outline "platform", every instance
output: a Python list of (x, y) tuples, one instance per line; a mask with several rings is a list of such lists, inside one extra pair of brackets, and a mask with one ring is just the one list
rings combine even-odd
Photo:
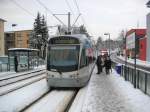
[(141, 91), (139, 89), (135, 89), (131, 83), (130, 85), (130, 82), (124, 80), (123, 77), (122, 77), (113, 70), (111, 74), (110, 75), (106, 75), (105, 72), (104, 72), (100, 74), (96, 74), (97, 71), (96, 68), (95, 68), (92, 75), (85, 98), (85, 100), (82, 108), (82, 112), (149, 112), (150, 110), (150, 96), (149, 96), (145, 94)]

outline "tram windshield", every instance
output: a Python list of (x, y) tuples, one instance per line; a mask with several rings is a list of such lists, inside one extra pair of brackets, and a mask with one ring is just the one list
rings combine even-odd
[(63, 72), (67, 72), (77, 70), (78, 63), (79, 51), (79, 47), (77, 46), (53, 46), (49, 47), (49, 53), (47, 59), (48, 63), (47, 61), (47, 69), (50, 70), (54, 70)]

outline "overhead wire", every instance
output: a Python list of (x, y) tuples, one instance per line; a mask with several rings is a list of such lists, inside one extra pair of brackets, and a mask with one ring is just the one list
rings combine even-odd
[(17, 2), (14, 0), (9, 0), (21, 9), (27, 13), (35, 18), (35, 16), (29, 11), (22, 6)]
[[(75, 18), (75, 14), (71, 7), (70, 2), (69, 4), (68, 0), (65, 0), (66, 3), (69, 9), (73, 15), (74, 19)], [(76, 22), (77, 23), (79, 27), (78, 20), (77, 22), (79, 15), (80, 17), (80, 13), (75, 20), (75, 22), (74, 21), (72, 26), (76, 26), (75, 25)]]
[(66, 3), (72, 14), (75, 15), (74, 12), (71, 7), (68, 1), (69, 0), (65, 0)]
[(39, 4), (45, 8), (48, 12), (51, 12), (49, 13), (53, 16), (61, 23), (65, 26), (66, 26), (63, 21), (62, 21), (54, 14), (53, 13), (50, 9), (45, 6), (44, 3), (43, 4), (40, 0), (36, 0)]
[[(89, 28), (83, 16), (83, 13), (82, 15), (80, 11), (80, 10), (79, 6), (76, 0), (73, 0), (77, 8), (79, 14), (81, 14), (81, 15), (81, 18), (86, 27), (88, 27)], [(92, 33), (92, 32), (91, 31), (91, 33)]]
[[(79, 14), (81, 14), (79, 6), (76, 0), (73, 0), (77, 8)], [(83, 22), (87, 27), (87, 25), (83, 16), (83, 13), (81, 16)]]

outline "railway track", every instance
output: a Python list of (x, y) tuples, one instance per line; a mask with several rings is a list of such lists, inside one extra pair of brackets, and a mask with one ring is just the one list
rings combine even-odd
[(49, 92), (49, 87), (47, 86), (46, 79), (42, 79), (29, 85), (27, 85), (18, 89), (14, 91), (9, 93), (2, 96), (0, 96), (0, 111), (3, 112), (18, 112), (22, 111), (22, 110), (38, 100), (38, 99), (43, 98), (43, 96)]
[(29, 79), (25, 79), (21, 81), (19, 81), (15, 83), (10, 84), (5, 86), (0, 87), (0, 96), (6, 95), (7, 94), (16, 90), (24, 87), (32, 84), (45, 78), (46, 78), (46, 75), (45, 74), (41, 74), (41, 75), (33, 77)]
[[(26, 112), (47, 112), (51, 111), (66, 112), (70, 112), (70, 110), (75, 99), (79, 99), (77, 94), (79, 93), (78, 90), (79, 89), (70, 89), (72, 90), (64, 89), (66, 90), (60, 89), (49, 89), (49, 87), (47, 85), (46, 78), (45, 80), (46, 74), (42, 71), (40, 71), (41, 75), (35, 75), (32, 77), (30, 76), (20, 80), (20, 78), (16, 81), (10, 81), (13, 83), (6, 84), (0, 87), (0, 96), (0, 111), (10, 111), (21, 112), (19, 111)], [(28, 91), (30, 91), (34, 92), (35, 90), (40, 92), (36, 92), (35, 96), (32, 95), (28, 96)], [(12, 99), (17, 100), (13, 97), (19, 98), (18, 101), (14, 101), (17, 104), (13, 104), (13, 101)], [(36, 85), (37, 83), (39, 86), (36, 90), (35, 87), (32, 85)], [(17, 78), (13, 76), (13, 78), (6, 78), (9, 80), (11, 80)], [(7, 108), (6, 104), (7, 106), (8, 105), (12, 108)], [(23, 98), (20, 98), (19, 99), (20, 94)], [(26, 75), (21, 75), (21, 77), (24, 76)], [(8, 99), (11, 99), (10, 102), (9, 101)], [(32, 74), (34, 73), (30, 73), (30, 75)], [(28, 89), (26, 88), (30, 88), (30, 90)], [(9, 105), (13, 105), (12, 107)], [(42, 88), (46, 88), (44, 89), (42, 89)], [(7, 104), (9, 102), (10, 104)], [(4, 80), (7, 81), (6, 79)], [(30, 87), (33, 86), (32, 88)], [(26, 99), (27, 101), (24, 100)], [(37, 90), (38, 88), (39, 90)], [(45, 84), (42, 84), (43, 83)], [(18, 103), (19, 102), (21, 103)]]
[(67, 112), (69, 109), (71, 105), (74, 100), (75, 97), (77, 93), (77, 90), (53, 90), (51, 91), (43, 96), (43, 97), (39, 99), (33, 103), (31, 104), (33, 105), (28, 106), (21, 111), (25, 112), (55, 112), (53, 111), (58, 112)]
[(14, 83), (27, 79), (40, 75), (46, 72), (44, 68), (43, 70), (38, 70), (33, 72), (29, 72), (16, 75), (15, 73), (15, 75), (3, 78), (0, 79), (0, 87), (8, 85)]
[(1, 78), (0, 85), (0, 96), (5, 95), (16, 90), (24, 87), (36, 82), (41, 80), (45, 78), (46, 78), (45, 70), (41, 69), (41, 70), (32, 71), (24, 73), (22, 73), (18, 75), (14, 74), (15, 75), (4, 78)]
[(28, 108), (23, 109), (23, 112), (78, 112), (82, 111), (82, 110), (86, 96), (87, 90), (88, 90), (88, 86), (87, 86), (85, 87), (84, 87), (78, 90), (79, 89), (69, 90), (57, 90), (55, 89), (46, 94), (41, 98), (33, 103), (31, 103), (33, 104), (27, 107)]
[(9, 79), (16, 77), (23, 76), (23, 75), (35, 73), (40, 71), (47, 70), (44, 68), (40, 68), (42, 69), (33, 70), (22, 72), (15, 73), (13, 72), (14, 73), (3, 74), (1, 78), (0, 76), (0, 81), (6, 80)]
[[(2, 91), (0, 91), (1, 96), (0, 99), (0, 111), (13, 111), (18, 112), (22, 111), (27, 112), (38, 112), (45, 111), (43, 112), (53, 111), (66, 112), (70, 109), (71, 105), (75, 98), (78, 92), (78, 90), (70, 90), (64, 89), (66, 90), (60, 89), (56, 90), (56, 89), (51, 90), (47, 85), (46, 79), (45, 78), (45, 74), (44, 74), (40, 77), (39, 75), (38, 78), (34, 77), (31, 78), (30, 81), (27, 81), (29, 79), (26, 79), (27, 83), (22, 83), (26, 80), (18, 82), (16, 84), (20, 86), (16, 86), (15, 89), (11, 89), (7, 87), (12, 85), (3, 86), (3, 90), (5, 86), (8, 89)], [(35, 87), (32, 85), (36, 85), (38, 83), (42, 83), (37, 85), (47, 88), (36, 93), (40, 94), (36, 96), (30, 95), (30, 97), (25, 96), (23, 95), (28, 95), (28, 91), (34, 91), (40, 88), (35, 89)], [(13, 102), (12, 98), (13, 99), (16, 100), (15, 98), (14, 97), (18, 98), (17, 100), (19, 100), (23, 99), (21, 100), (23, 101), (14, 101), (17, 104), (13, 104)], [(9, 105), (11, 108), (10, 104), (13, 105), (12, 108), (12, 109), (7, 108), (6, 104), (7, 105)], [(32, 86), (33, 86), (33, 87), (27, 90), (23, 90), (30, 87)], [(9, 104), (7, 104), (10, 101), (8, 100), (7, 102), (6, 99), (11, 99)], [(25, 98), (19, 98), (21, 95)], [(24, 101), (26, 97), (26, 99), (28, 101)], [(43, 80), (45, 84), (41, 84), (43, 83)], [(2, 90), (2, 87), (0, 87), (1, 90)], [(44, 102), (44, 107), (43, 105)], [(5, 105), (6, 107), (3, 106)], [(21, 103), (18, 103), (19, 102)]]

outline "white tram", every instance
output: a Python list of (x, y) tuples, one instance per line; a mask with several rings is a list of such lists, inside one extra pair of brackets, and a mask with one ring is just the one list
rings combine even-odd
[(57, 36), (53, 37), (48, 40), (47, 51), (47, 81), (49, 86), (52, 87), (81, 87), (85, 86), (88, 82), (92, 73), (94, 66), (94, 62), (95, 58), (94, 55), (94, 51), (95, 51), (92, 46), (93, 46), (91, 40), (84, 35), (78, 34), (76, 35), (71, 35)]

